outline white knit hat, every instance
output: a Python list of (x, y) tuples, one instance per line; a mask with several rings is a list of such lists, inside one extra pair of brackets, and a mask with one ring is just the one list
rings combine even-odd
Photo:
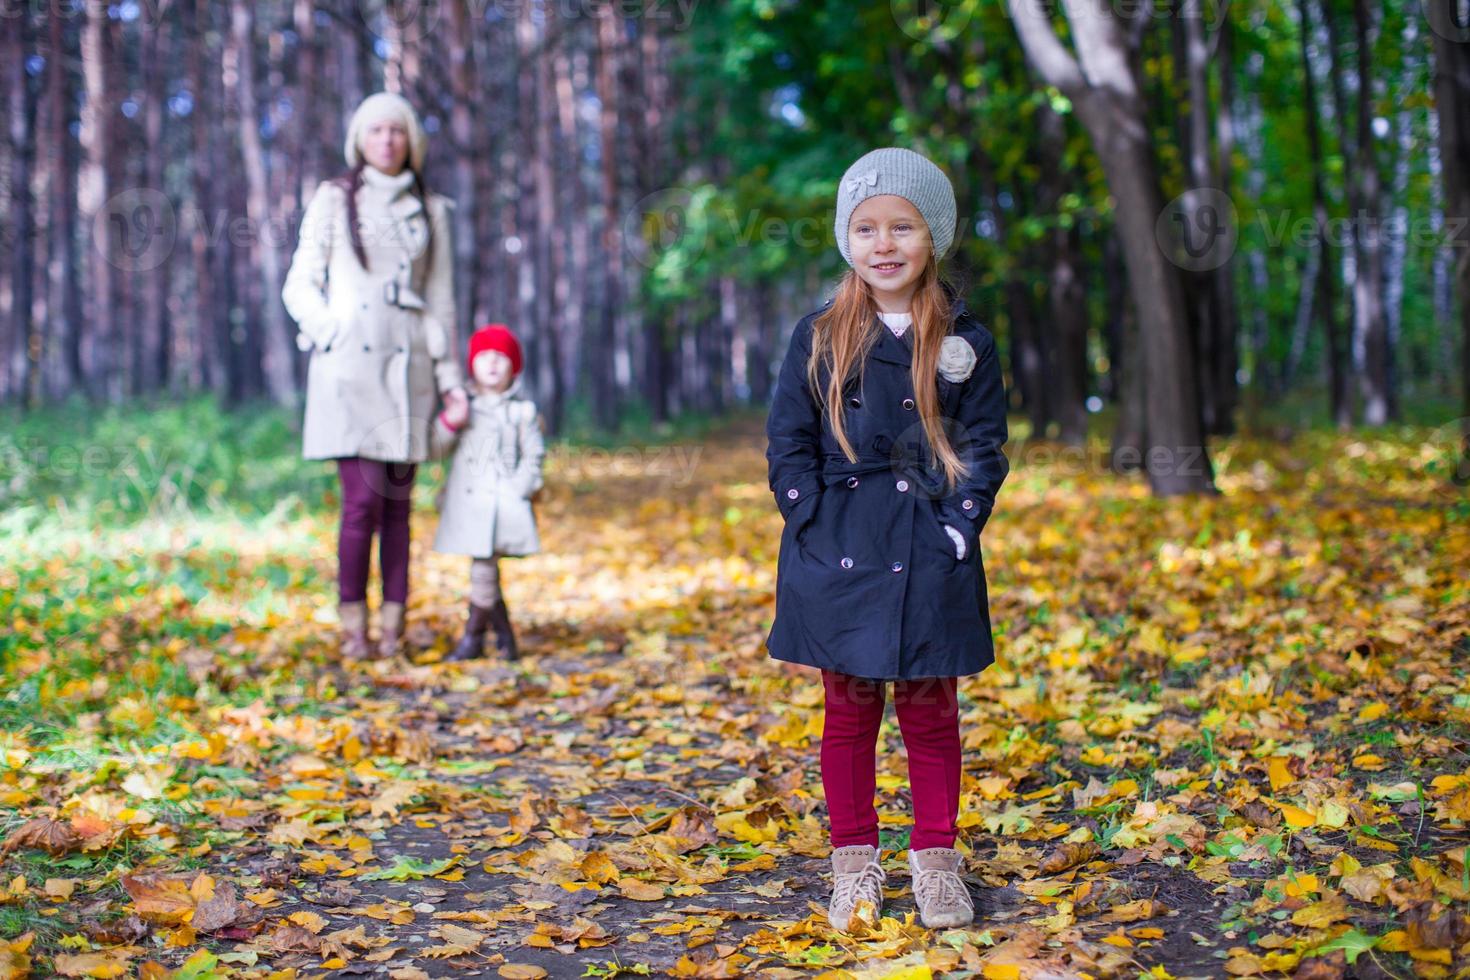
[(956, 226), (957, 208), (952, 185), (946, 174), (934, 163), (920, 154), (904, 148), (885, 147), (867, 153), (850, 166), (839, 183), (834, 231), (840, 252), (848, 264), (853, 265), (847, 232), (852, 214), (862, 201), (871, 196), (896, 195), (908, 200), (918, 210), (928, 226), (936, 258), (943, 258), (953, 244)]
[(349, 167), (356, 167), (361, 160), (360, 140), (372, 124), (387, 119), (401, 122), (407, 131), (409, 144), (409, 165), (416, 172), (422, 174), (427, 144), (427, 137), (416, 112), (408, 101), (395, 93), (379, 92), (364, 99), (352, 116), (348, 125), (344, 149), (344, 155)]

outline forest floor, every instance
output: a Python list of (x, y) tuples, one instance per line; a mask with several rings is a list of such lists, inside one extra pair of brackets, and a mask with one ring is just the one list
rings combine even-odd
[(916, 922), (904, 862), (909, 814), (902, 743), (890, 711), (880, 739), (880, 809), (890, 886), (882, 920), (856, 936), (833, 933), (824, 917), (828, 847), (819, 773), (820, 684), (765, 657), (781, 521), (767, 489), (760, 429), (747, 421), (685, 446), (551, 454), (540, 516), (544, 552), (501, 564), (524, 658), (441, 665), (463, 618), (467, 561), (431, 552), (434, 514), (423, 499), (415, 524), (409, 655), (401, 661), (340, 665), (334, 653), (335, 526), (331, 506), (247, 521), (172, 519), (69, 540), (0, 535), (0, 837), (0, 975), (191, 977), (452, 976), (1201, 977), (1267, 975), (1385, 977), (1470, 975), (1470, 585), (1470, 507), (1424, 430), (1223, 440), (1212, 448), (1221, 497), (1154, 501), (1143, 482), (1031, 445), (1012, 448), (1015, 465), (983, 540), (999, 660), (961, 685), (965, 758), (960, 842), (977, 911), (974, 927), (931, 933)]

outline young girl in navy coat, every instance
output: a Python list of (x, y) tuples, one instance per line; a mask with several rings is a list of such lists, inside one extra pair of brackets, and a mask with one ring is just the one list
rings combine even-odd
[(826, 696), (820, 768), (831, 822), (833, 889), (827, 917), (834, 928), (846, 931), (854, 917), (877, 919), (883, 899), (875, 789), (875, 748), (889, 680), (907, 754), (915, 820), (908, 851), (913, 890), (922, 921), (930, 929), (968, 925), (974, 914), (955, 843), (962, 769), (956, 678), (979, 672), (994, 662), (987, 593), (978, 540), (1010, 466), (1001, 449), (1007, 439), (1006, 398), (994, 339), (939, 275), (938, 264), (953, 243), (957, 210), (951, 183), (937, 165), (911, 150), (884, 147), (864, 155), (844, 174), (838, 189), (835, 230), (841, 256), (851, 265), (830, 302), (797, 323), (777, 383), (767, 424), (769, 482), (785, 521), (778, 562), (776, 612), (766, 645), (773, 658), (820, 668)]

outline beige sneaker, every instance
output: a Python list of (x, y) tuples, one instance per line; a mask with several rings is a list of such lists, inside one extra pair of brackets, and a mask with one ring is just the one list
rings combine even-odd
[(963, 865), (962, 855), (953, 848), (933, 847), (909, 852), (909, 862), (912, 875), (912, 888), (924, 927), (933, 929), (969, 926), (973, 921), (974, 913), (972, 899), (959, 872)]
[(867, 845), (853, 845), (832, 850), (831, 858), (833, 871), (833, 889), (827, 912), (830, 925), (836, 930), (844, 932), (849, 930), (853, 914), (859, 903), (865, 900), (871, 903), (875, 925), (881, 912), (883, 898), (882, 885), (886, 879), (886, 873), (879, 862), (880, 848)]

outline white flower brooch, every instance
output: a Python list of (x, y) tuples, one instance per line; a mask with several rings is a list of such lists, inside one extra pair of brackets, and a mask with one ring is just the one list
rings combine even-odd
[(966, 380), (971, 374), (977, 362), (977, 356), (971, 344), (960, 336), (950, 335), (943, 340), (938, 360), (937, 370), (942, 377), (951, 382), (960, 382)]

